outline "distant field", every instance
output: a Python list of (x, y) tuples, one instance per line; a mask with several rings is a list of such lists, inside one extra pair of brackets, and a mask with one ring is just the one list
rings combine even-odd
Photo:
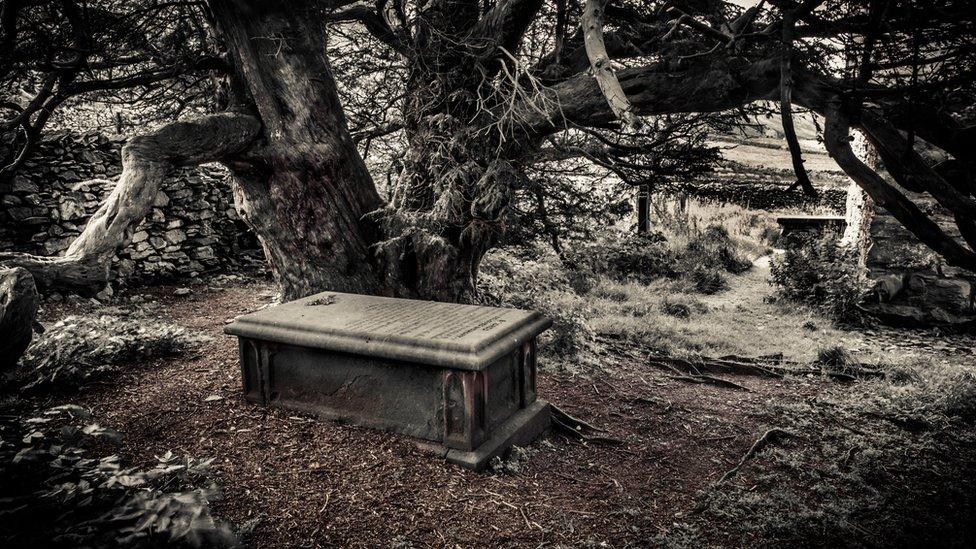
[[(785, 142), (776, 138), (758, 137), (740, 141), (722, 140), (715, 143), (723, 149), (722, 155), (725, 159), (745, 165), (764, 168), (792, 170), (792, 161)], [(802, 154), (806, 168), (811, 172), (824, 172), (838, 174), (844, 174), (818, 142), (808, 140), (801, 143)]]

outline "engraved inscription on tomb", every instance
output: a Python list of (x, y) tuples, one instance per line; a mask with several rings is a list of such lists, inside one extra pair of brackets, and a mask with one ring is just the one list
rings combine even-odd
[(500, 309), (433, 302), (399, 301), (384, 301), (366, 304), (358, 312), (361, 316), (349, 320), (343, 327), (351, 330), (369, 333), (381, 333), (428, 339), (459, 340), (473, 333), (485, 333), (509, 322), (506, 316), (513, 311)]

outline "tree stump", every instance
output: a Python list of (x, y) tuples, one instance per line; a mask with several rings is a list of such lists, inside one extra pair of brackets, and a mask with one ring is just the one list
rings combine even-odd
[(15, 365), (29, 345), (33, 334), (33, 326), (40, 302), (40, 298), (32, 276), (26, 269), (16, 267), (7, 269), (0, 269), (0, 336), (0, 372), (4, 372)]

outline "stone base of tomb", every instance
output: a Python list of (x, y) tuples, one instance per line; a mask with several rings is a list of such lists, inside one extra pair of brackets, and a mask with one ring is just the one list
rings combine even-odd
[(325, 350), (240, 337), (240, 354), (245, 398), (252, 403), (298, 411), (341, 422), (401, 433), (436, 443), (439, 453), (449, 461), (479, 471), (494, 457), (502, 454), (513, 445), (525, 445), (548, 429), (550, 417), (549, 403), (536, 398), (535, 341), (530, 340), (480, 370), (457, 369)]
[(537, 400), (528, 407), (517, 412), (496, 429), (492, 437), (484, 442), (475, 450), (467, 451), (451, 448), (444, 448), (444, 458), (449, 462), (477, 471), (484, 469), (494, 457), (504, 455), (507, 450), (514, 446), (526, 446), (548, 430), (550, 426), (551, 412), (549, 402), (542, 400)]

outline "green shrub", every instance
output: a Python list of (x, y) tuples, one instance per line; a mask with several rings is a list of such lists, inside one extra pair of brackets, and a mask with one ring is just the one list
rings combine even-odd
[(585, 295), (595, 288), (602, 275), (618, 282), (635, 281), (646, 285), (656, 279), (695, 276), (701, 279), (705, 273), (693, 274), (700, 269), (720, 273), (708, 275), (702, 285), (706, 292), (720, 291), (726, 287), (725, 283), (716, 281), (723, 272), (737, 274), (749, 269), (752, 263), (742, 254), (740, 244), (734, 240), (722, 225), (711, 225), (678, 250), (659, 233), (646, 234), (624, 233), (614, 230), (608, 230), (591, 241), (567, 243), (563, 254), (565, 279), (578, 294)]
[[(167, 451), (151, 468), (124, 467), (118, 455), (109, 455), (103, 448), (119, 439), (118, 433), (90, 422), (88, 411), (78, 406), (66, 405), (52, 408), (31, 419), (16, 415), (0, 415), (0, 485), (4, 488), (0, 502), (0, 539), (16, 547), (232, 547), (240, 545), (229, 527), (212, 517), (209, 502), (217, 492), (212, 485), (198, 486), (205, 480), (210, 461), (178, 457)], [(102, 450), (101, 455), (93, 455), (92, 447)]]
[(660, 234), (645, 234), (623, 233), (612, 230), (587, 243), (574, 243), (564, 254), (565, 262), (571, 269), (589, 273), (593, 276), (605, 275), (618, 282), (634, 280), (645, 284), (657, 278), (673, 275), (674, 256), (666, 240)]
[(702, 267), (709, 270), (739, 274), (750, 269), (753, 264), (739, 251), (739, 246), (730, 236), (726, 228), (720, 225), (710, 225), (702, 232), (690, 240), (680, 255), (679, 268), (681, 272), (691, 272)]
[(728, 282), (724, 275), (717, 269), (699, 265), (692, 270), (691, 275), (691, 280), (694, 290), (703, 294), (714, 294), (729, 288)]
[(595, 338), (595, 334), (587, 321), (585, 301), (576, 293), (567, 289), (569, 284), (565, 269), (560, 261), (554, 254), (518, 255), (510, 249), (495, 249), (482, 260), (478, 283), (480, 299), (483, 303), (496, 306), (538, 310), (553, 319), (553, 327), (542, 335), (540, 342), (544, 350), (559, 356), (572, 356), (589, 348)]
[(570, 288), (579, 295), (587, 295), (597, 286), (598, 278), (592, 270), (584, 267), (585, 268), (566, 268), (564, 271), (567, 282)]
[(782, 258), (774, 260), (771, 265), (772, 279), (782, 297), (807, 304), (838, 321), (845, 322), (860, 320), (859, 305), (866, 290), (866, 279), (855, 252), (838, 246), (836, 233), (829, 233), (819, 238), (795, 239)]
[(99, 316), (68, 316), (50, 327), (28, 350), (22, 360), (21, 377), (25, 378), (24, 389), (35, 389), (49, 385), (76, 386), (117, 369), (120, 365), (146, 361), (153, 358), (180, 355), (204, 338), (189, 334), (185, 328), (143, 318), (124, 318), (116, 316), (103, 315)]

